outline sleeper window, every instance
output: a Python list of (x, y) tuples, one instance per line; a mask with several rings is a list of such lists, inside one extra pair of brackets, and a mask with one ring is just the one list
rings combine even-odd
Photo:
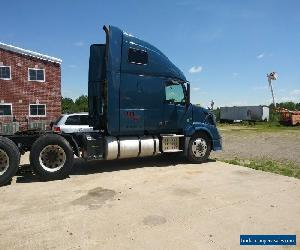
[(148, 64), (148, 53), (145, 51), (137, 49), (129, 48), (128, 53), (128, 61), (131, 63), (144, 65)]

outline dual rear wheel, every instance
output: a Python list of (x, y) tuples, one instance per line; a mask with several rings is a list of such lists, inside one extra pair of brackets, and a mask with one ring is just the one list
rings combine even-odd
[[(65, 179), (69, 174), (73, 165), (74, 156), (72, 147), (66, 139), (61, 136), (54, 134), (48, 134), (38, 138), (33, 144), (30, 153), (30, 163), (35, 174), (43, 180)], [(20, 152), (16, 144), (11, 140), (5, 137), (0, 137), (0, 186), (8, 184), (18, 171), (20, 160)]]
[(9, 139), (5, 137), (0, 137), (0, 186), (8, 184), (11, 180), (18, 170), (20, 158), (20, 155), (19, 150), (15, 143)]
[(66, 139), (61, 136), (54, 134), (49, 134), (40, 137), (36, 140), (32, 146), (30, 154), (30, 162), (34, 172), (43, 180), (48, 180), (61, 179), (66, 178), (69, 174), (73, 165), (74, 156), (72, 147)]

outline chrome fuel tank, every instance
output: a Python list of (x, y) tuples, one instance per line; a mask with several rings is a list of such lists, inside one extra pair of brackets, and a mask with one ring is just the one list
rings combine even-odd
[(131, 158), (149, 156), (159, 153), (159, 138), (151, 136), (135, 137), (119, 137), (119, 138), (111, 136), (105, 136), (105, 159), (108, 160), (120, 159), (127, 158)]

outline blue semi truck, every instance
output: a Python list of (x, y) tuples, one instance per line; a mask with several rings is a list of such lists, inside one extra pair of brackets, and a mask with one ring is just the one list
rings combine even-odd
[(73, 164), (74, 155), (89, 160), (110, 160), (151, 156), (163, 153), (183, 153), (190, 162), (201, 163), (207, 160), (212, 150), (221, 150), (221, 138), (216, 126), (214, 115), (206, 109), (190, 104), (190, 85), (183, 74), (160, 50), (148, 43), (132, 36), (113, 26), (103, 26), (106, 36), (106, 44), (92, 44), (90, 49), (88, 95), (90, 124), (96, 132), (70, 134), (36, 131), (25, 131), (12, 135), (0, 136), (0, 186), (8, 183), (18, 170), (21, 154), (30, 151), (30, 163), (35, 174), (44, 180), (60, 179), (69, 175)]

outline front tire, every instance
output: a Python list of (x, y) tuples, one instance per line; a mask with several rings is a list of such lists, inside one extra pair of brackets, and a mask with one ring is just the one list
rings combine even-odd
[(18, 148), (14, 142), (9, 139), (5, 137), (0, 137), (0, 186), (5, 185), (10, 182), (12, 178), (16, 173), (18, 171), (20, 159), (20, 153)]
[(198, 133), (194, 135), (191, 137), (188, 148), (188, 160), (191, 162), (197, 163), (201, 163), (206, 162), (209, 157), (211, 150), (211, 141), (209, 137), (204, 133)]
[(41, 137), (36, 140), (33, 145), (30, 154), (30, 162), (34, 172), (43, 180), (49, 180), (62, 179), (68, 177), (73, 165), (74, 157), (73, 151), (71, 146), (67, 140), (59, 135), (53, 134), (49, 134)]

